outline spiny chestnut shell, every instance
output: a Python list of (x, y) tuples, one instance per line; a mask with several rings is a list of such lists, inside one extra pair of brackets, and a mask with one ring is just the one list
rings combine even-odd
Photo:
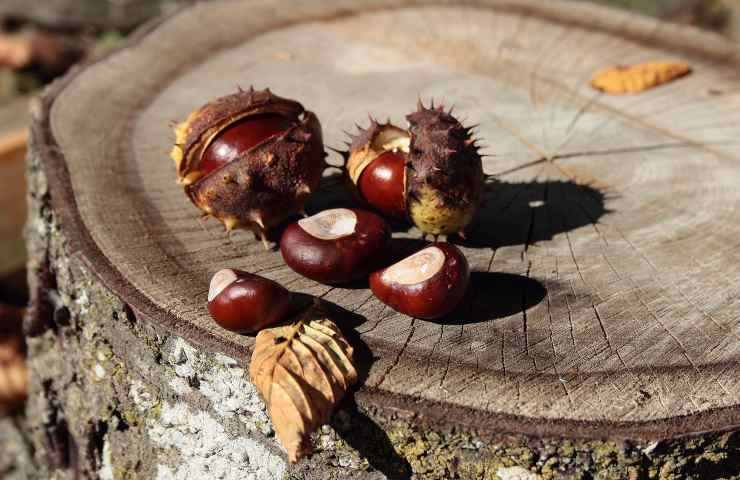
[[(194, 112), (175, 128), (176, 144), (171, 154), (176, 164), (178, 177), (191, 201), (206, 214), (216, 217), (230, 230), (237, 228), (250, 229), (264, 238), (265, 231), (277, 225), (289, 216), (303, 210), (304, 203), (311, 192), (317, 189), (326, 164), (320, 123), (314, 114), (295, 101), (273, 95), (268, 89), (260, 91), (252, 89), (217, 99)], [(266, 115), (283, 117), (290, 126), (285, 130), (238, 154), (236, 159), (207, 173), (199, 170), (199, 165), (210, 144), (230, 127), (249, 118)]]
[[(436, 243), (389, 267), (371, 274), (369, 281), (373, 294), (384, 303), (396, 310), (409, 316), (426, 319), (436, 319), (449, 313), (460, 303), (466, 292), (470, 276), (468, 263), (462, 252), (452, 244), (440, 242)], [(433, 273), (429, 272), (425, 273), (425, 269), (432, 269)], [(440, 265), (434, 265), (436, 260)]]
[[(289, 267), (301, 275), (319, 282), (329, 284), (341, 284), (364, 278), (373, 270), (379, 267), (388, 250), (391, 234), (389, 227), (381, 217), (371, 212), (355, 209), (342, 209), (324, 210), (318, 214), (294, 223), (288, 226), (282, 236), (280, 248), (284, 260)], [(319, 231), (310, 232), (311, 221), (324, 222)], [(336, 229), (340, 217), (345, 224)], [(336, 233), (327, 234), (332, 225)], [(353, 214), (355, 225), (348, 224)]]
[(405, 200), (405, 216), (423, 232), (432, 235), (463, 233), (466, 227), (473, 221), (480, 204), (484, 180), (481, 158), (475, 141), (471, 136), (471, 128), (466, 128), (454, 117), (440, 106), (427, 108), (420, 101), (417, 111), (407, 116), (409, 130), (403, 130), (389, 123), (381, 124), (372, 119), (369, 127), (353, 137), (347, 157), (346, 170), (360, 197), (366, 201), (370, 200), (361, 191), (369, 189), (363, 183), (365, 173), (386, 152), (398, 149), (407, 153), (407, 161), (403, 184), (395, 189), (402, 188)]
[(228, 330), (243, 333), (254, 333), (265, 327), (285, 321), (291, 312), (291, 295), (289, 291), (279, 284), (261, 276), (238, 270), (226, 269), (218, 272), (213, 276), (209, 290), (208, 309), (213, 319), (222, 327)]

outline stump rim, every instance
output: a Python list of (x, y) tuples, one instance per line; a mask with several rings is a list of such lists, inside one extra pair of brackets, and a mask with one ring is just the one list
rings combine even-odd
[[(32, 118), (30, 150), (40, 156), (54, 211), (60, 218), (61, 230), (72, 254), (79, 256), (101, 282), (133, 310), (138, 318), (153, 322), (209, 351), (225, 353), (246, 363), (251, 352), (242, 350), (240, 346), (204, 335), (199, 329), (156, 305), (128, 281), (104, 254), (89, 232), (78, 209), (64, 155), (52, 132), (51, 117), (55, 100), (89, 68), (134, 47), (168, 21), (206, 0), (197, 0), (194, 4), (150, 21), (137, 29), (122, 45), (99, 57), (84, 62), (50, 85), (32, 105)], [(413, 417), (420, 423), (446, 428), (465, 427), (482, 435), (519, 434), (531, 437), (558, 437), (584, 439), (669, 439), (740, 430), (740, 405), (705, 410), (691, 415), (681, 415), (646, 421), (619, 421), (534, 418), (507, 413), (489, 413), (473, 408), (433, 401), (362, 386), (355, 393), (359, 406), (379, 409), (388, 419), (398, 416)], [(688, 26), (674, 24), (599, 5), (574, 3), (572, 7), (591, 12), (603, 20), (611, 19), (609, 27), (616, 27), (616, 18), (628, 23), (632, 19), (638, 27), (622, 34), (637, 43), (644, 43), (655, 31), (646, 29), (650, 22), (656, 30), (670, 26), (673, 41), (658, 39), (661, 45), (690, 53), (708, 55), (714, 61), (740, 65), (740, 48), (719, 35)], [(557, 6), (566, 3), (560, 0), (544, 6), (537, 0), (466, 0), (459, 5), (519, 12), (590, 30), (614, 33), (611, 28), (592, 28), (576, 15), (558, 11)], [(381, 4), (368, 7), (368, 11), (419, 6), (452, 5), (444, 0), (410, 0), (401, 5), (391, 6)], [(355, 14), (348, 10), (333, 18)], [(481, 413), (485, 414), (486, 420), (481, 422)], [(269, 0), (275, 4), (281, 0)]]

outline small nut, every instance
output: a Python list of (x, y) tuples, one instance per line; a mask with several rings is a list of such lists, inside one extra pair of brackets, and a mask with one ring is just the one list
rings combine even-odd
[(426, 319), (436, 319), (449, 313), (458, 305), (465, 295), (470, 276), (468, 262), (460, 250), (450, 243), (436, 243), (387, 268), (373, 273), (370, 277), (370, 287), (376, 297), (399, 312), (415, 317)]
[(231, 125), (217, 135), (204, 150), (198, 168), (201, 173), (205, 175), (239, 158), (240, 154), (263, 142), (271, 137), (278, 135), (290, 128), (291, 124), (288, 118), (275, 114), (263, 114), (245, 118)]
[(407, 157), (406, 153), (399, 151), (389, 151), (380, 155), (367, 166), (360, 176), (357, 186), (364, 199), (382, 213), (393, 218), (406, 219), (405, 181)]
[(381, 217), (373, 213), (354, 209), (339, 208), (327, 210), (289, 225), (283, 234), (280, 247), (283, 258), (288, 266), (298, 273), (308, 278), (327, 284), (340, 284), (363, 278), (379, 266), (387, 250), (391, 235), (389, 227)]
[(208, 297), (208, 310), (214, 320), (222, 327), (228, 330), (243, 333), (254, 333), (265, 327), (279, 323), (287, 319), (291, 311), (291, 295), (289, 291), (277, 283), (266, 278), (239, 270), (225, 269), (216, 273), (211, 279)]

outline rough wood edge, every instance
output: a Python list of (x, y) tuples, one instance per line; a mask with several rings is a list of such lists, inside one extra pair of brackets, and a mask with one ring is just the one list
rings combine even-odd
[[(211, 351), (223, 352), (244, 362), (248, 361), (249, 353), (237, 345), (205, 335), (192, 325), (161, 309), (130, 283), (102, 252), (89, 233), (79, 212), (64, 157), (51, 129), (51, 111), (54, 101), (86, 68), (104, 61), (122, 51), (134, 47), (166, 21), (182, 13), (185, 9), (153, 20), (140, 27), (123, 45), (103, 56), (75, 67), (67, 75), (51, 84), (32, 106), (31, 148), (40, 156), (47, 178), (56, 180), (49, 182), (51, 204), (59, 216), (71, 252), (81, 257), (103, 284), (128, 304), (137, 316), (156, 323)], [(418, 399), (414, 397), (361, 387), (355, 396), (360, 402), (370, 404), (395, 416), (414, 416), (420, 423), (443, 427), (464, 426), (485, 436), (503, 432), (538, 437), (561, 437), (591, 439), (671, 439), (740, 429), (740, 405), (709, 410), (698, 414), (641, 422), (626, 422), (534, 419), (511, 414), (492, 414), (474, 409)], [(704, 32), (692, 27), (669, 24), (627, 12), (620, 12), (598, 5), (572, 5), (577, 9), (597, 15), (601, 21), (613, 16), (624, 20), (594, 27), (589, 18), (560, 8), (562, 1), (544, 5), (535, 0), (516, 0), (486, 1), (466, 0), (458, 5), (478, 6), (531, 15), (584, 29), (617, 33), (640, 44), (658, 40), (654, 36), (661, 27), (670, 27), (671, 35), (661, 41), (663, 46), (707, 56), (718, 62), (740, 64), (740, 50), (733, 44), (716, 35)], [(418, 5), (446, 5), (445, 1), (411, 0), (404, 5), (390, 6), (380, 4), (367, 9), (403, 8)], [(629, 24), (631, 19), (639, 27), (625, 32), (619, 28)], [(338, 14), (327, 18), (334, 19), (353, 14), (352, 10), (343, 10)]]

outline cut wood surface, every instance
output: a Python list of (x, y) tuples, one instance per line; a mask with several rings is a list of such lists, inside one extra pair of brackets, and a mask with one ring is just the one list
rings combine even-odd
[[(401, 1), (249, 2), (223, 1), (203, 3), (172, 17), (124, 49), (57, 84), (45, 101), (36, 133), (55, 208), (71, 244), (110, 289), (142, 318), (162, 325), (205, 348), (248, 360), (255, 339), (223, 331), (210, 320), (206, 307), (209, 276), (222, 267), (239, 268), (274, 279), (291, 289), (320, 297), (346, 310), (346, 328), (355, 327), (374, 357), (357, 398), (417, 413), (433, 421), (532, 434), (657, 438), (735, 428), (740, 424), (740, 271), (738, 233), (740, 226), (740, 52), (714, 35), (585, 4), (517, 0), (453, 2)], [(452, 316), (435, 322), (410, 318), (386, 308), (365, 288), (331, 288), (300, 277), (285, 266), (278, 251), (267, 251), (246, 232), (227, 236), (218, 222), (204, 223), (175, 181), (174, 166), (167, 156), (173, 140), (171, 125), (210, 99), (252, 85), (297, 99), (321, 118), (326, 145), (341, 149), (355, 122), (365, 125), (368, 114), (402, 124), (418, 98), (453, 106), (486, 144), (485, 172), (492, 175), (483, 213), (464, 250), (474, 271), (468, 299)], [(633, 97), (609, 97), (589, 87), (590, 76), (603, 67), (657, 60), (686, 61), (693, 69), (689, 76)], [(311, 198), (308, 213), (349, 202), (334, 172), (329, 171), (324, 191)], [(417, 230), (396, 232), (396, 237), (419, 238)]]

